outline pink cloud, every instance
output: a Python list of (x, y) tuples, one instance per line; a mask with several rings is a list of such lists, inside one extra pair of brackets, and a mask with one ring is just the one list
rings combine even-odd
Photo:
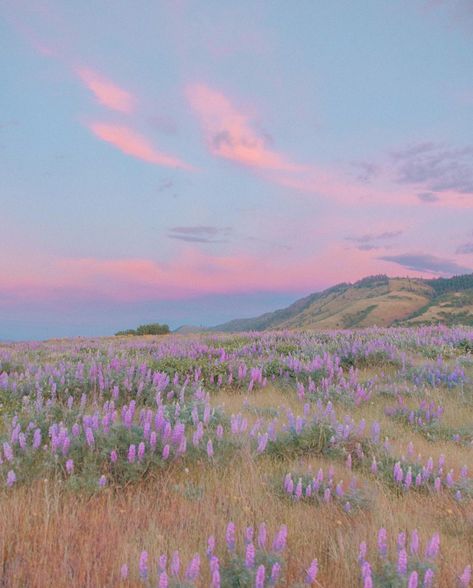
[(87, 68), (77, 68), (76, 72), (78, 76), (85, 85), (95, 96), (98, 102), (110, 109), (125, 113), (131, 113), (135, 107), (135, 99), (132, 94), (107, 79), (97, 72)]
[(168, 155), (155, 149), (145, 137), (126, 126), (108, 123), (94, 122), (88, 125), (93, 134), (100, 139), (113, 145), (125, 154), (155, 165), (192, 170), (192, 167), (174, 156)]
[(296, 171), (304, 168), (291, 162), (283, 155), (268, 148), (265, 139), (252, 129), (249, 118), (246, 114), (239, 112), (225, 95), (203, 84), (195, 84), (187, 88), (187, 95), (192, 108), (197, 113), (204, 131), (209, 149), (213, 155), (227, 159), (243, 165), (264, 170)]
[[(229, 256), (210, 256), (194, 249), (187, 249), (171, 262), (160, 262), (148, 259), (104, 259), (90, 258), (45, 260), (42, 264), (41, 271), (17, 273), (3, 283), (0, 292), (0, 307), (30, 301), (51, 302), (55, 300), (69, 301), (106, 300), (123, 302), (182, 299), (213, 294), (260, 292), (289, 292), (314, 291), (341, 281), (354, 280), (372, 273), (393, 273), (390, 262), (376, 259), (369, 252), (348, 248), (343, 245), (334, 245), (308, 258), (282, 260), (273, 256), (261, 259), (244, 254)], [(415, 277), (421, 273), (402, 269)]]

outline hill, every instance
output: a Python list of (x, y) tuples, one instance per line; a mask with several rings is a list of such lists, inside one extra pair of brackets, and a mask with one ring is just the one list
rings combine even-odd
[(253, 318), (238, 319), (213, 327), (214, 331), (234, 332), (251, 330), (260, 331), (274, 329), (333, 329), (377, 326), (434, 324), (441, 323), (448, 325), (473, 325), (473, 273), (449, 278), (426, 279), (414, 278), (390, 278), (385, 275), (370, 276), (353, 283), (341, 283), (319, 293), (315, 293), (298, 300), (288, 307)]

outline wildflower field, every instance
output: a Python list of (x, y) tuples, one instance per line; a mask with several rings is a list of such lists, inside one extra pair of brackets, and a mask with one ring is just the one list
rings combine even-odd
[(469, 587), (473, 557), (473, 328), (419, 327), (350, 331), (288, 332), (82, 339), (0, 345), (0, 586), (90, 586), (229, 587), (311, 586), (334, 587)]

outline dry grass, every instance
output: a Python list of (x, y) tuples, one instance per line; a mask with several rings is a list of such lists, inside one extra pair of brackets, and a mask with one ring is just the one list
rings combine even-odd
[[(412, 492), (399, 498), (374, 479), (365, 480), (374, 498), (371, 510), (348, 515), (333, 505), (317, 506), (283, 500), (275, 494), (273, 484), (288, 472), (315, 471), (330, 464), (326, 459), (313, 456), (282, 461), (261, 456), (256, 463), (244, 449), (229, 462), (216, 466), (206, 463), (195, 463), (188, 469), (176, 462), (164, 473), (120, 490), (108, 489), (89, 498), (63, 489), (60, 483), (42, 481), (34, 485), (2, 493), (0, 503), (0, 569), (2, 586), (21, 587), (94, 587), (116, 586), (119, 582), (119, 567), (122, 562), (128, 562), (136, 569), (140, 550), (147, 549), (154, 560), (159, 554), (179, 549), (183, 558), (190, 558), (195, 551), (203, 552), (208, 534), (215, 534), (221, 549), (223, 544), (226, 521), (233, 520), (239, 529), (265, 521), (272, 532), (283, 522), (289, 527), (289, 541), (286, 578), (288, 587), (301, 579), (300, 572), (316, 556), (320, 565), (319, 587), (342, 588), (359, 585), (359, 574), (356, 559), (360, 541), (367, 540), (373, 546), (379, 526), (385, 526), (392, 540), (402, 530), (418, 528), (423, 539), (439, 529), (442, 535), (442, 556), (439, 573), (439, 586), (449, 587), (455, 574), (473, 559), (473, 510), (467, 504), (463, 506), (446, 496), (422, 496)], [(449, 442), (433, 444), (384, 416), (382, 400), (351, 411), (358, 418), (362, 415), (369, 421), (378, 417), (400, 451), (404, 450), (408, 440), (413, 439), (417, 450), (425, 456), (445, 454), (449, 467), (472, 466), (471, 449), (457, 447)], [(272, 387), (251, 396), (247, 405), (258, 408), (298, 404), (294, 396)], [(222, 391), (215, 399), (228, 413), (240, 411), (246, 395)], [(464, 410), (452, 400), (448, 402), (448, 420), (466, 421)], [(338, 463), (335, 477), (347, 479), (352, 475)], [(201, 586), (208, 586), (209, 579), (204, 576)]]

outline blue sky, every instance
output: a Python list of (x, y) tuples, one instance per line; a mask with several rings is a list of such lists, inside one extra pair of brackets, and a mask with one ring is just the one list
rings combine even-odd
[(0, 256), (0, 338), (35, 338), (81, 334), (106, 334), (150, 320), (165, 321), (175, 327), (184, 323), (211, 324), (280, 307), (308, 292), (375, 273), (432, 277), (473, 270), (473, 11), (468, 1), (381, 0), (301, 2), (239, 3), (168, 1), (138, 5), (132, 2), (8, 2), (2, 3), (0, 27), (0, 66), (4, 78), (0, 98), (1, 251)]

